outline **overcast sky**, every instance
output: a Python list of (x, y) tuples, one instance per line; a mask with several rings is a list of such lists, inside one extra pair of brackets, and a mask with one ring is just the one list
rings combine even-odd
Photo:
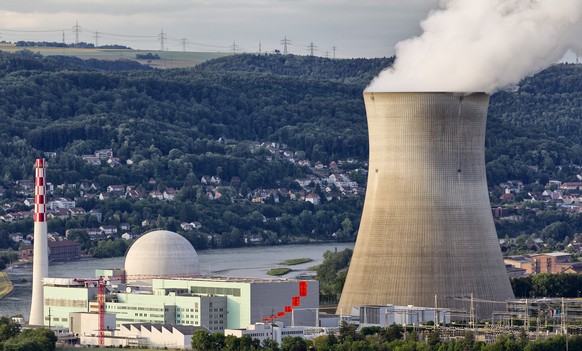
[(0, 40), (15, 42), (19, 40), (48, 41), (62, 42), (63, 32), (67, 43), (75, 42), (74, 26), (78, 21), (80, 41), (95, 43), (95, 32), (99, 32), (98, 44), (122, 44), (137, 49), (160, 50), (159, 36), (162, 30), (167, 36), (164, 46), (166, 50), (181, 51), (183, 47), (180, 39), (186, 38), (186, 51), (232, 51), (233, 41), (240, 52), (257, 52), (261, 41), (262, 51), (284, 50), (281, 42), (285, 36), (290, 40), (289, 53), (304, 55), (309, 53), (308, 47), (311, 42), (316, 46), (315, 54), (319, 56), (332, 55), (336, 46), (336, 57), (379, 57), (394, 55), (394, 46), (398, 41), (420, 34), (420, 21), (426, 17), (430, 10), (438, 7), (438, 0), (155, 0), (7, 0), (0, 5)]

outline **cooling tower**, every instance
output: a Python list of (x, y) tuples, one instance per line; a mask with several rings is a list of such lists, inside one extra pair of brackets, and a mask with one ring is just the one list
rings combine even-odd
[(338, 313), (347, 313), (352, 306), (393, 304), (433, 307), (437, 296), (438, 306), (469, 311), (471, 293), (474, 297), (476, 315), (481, 318), (490, 318), (493, 310), (504, 309), (504, 304), (486, 303), (482, 301), (502, 301), (514, 297), (502, 259), (491, 211), (486, 180), (484, 153), (485, 128), (489, 96), (484, 93), (444, 93), (364, 93), (368, 125), (370, 150), (368, 183), (362, 218), (354, 251), (338, 308)]
[(46, 215), (46, 200), (45, 167), (44, 159), (37, 159), (35, 165), (35, 197), (34, 220), (33, 278), (32, 279), (32, 298), (29, 325), (44, 325), (43, 278), (48, 277), (48, 245)]

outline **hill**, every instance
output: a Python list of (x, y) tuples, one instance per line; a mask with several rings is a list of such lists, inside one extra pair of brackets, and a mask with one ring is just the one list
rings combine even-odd
[[(0, 44), (0, 51), (11, 53), (16, 53), (22, 51), (31, 51), (47, 57), (54, 56), (76, 57), (85, 60), (116, 61), (124, 61), (135, 62), (155, 68), (167, 69), (168, 68), (176, 68), (193, 67), (205, 61), (225, 56), (233, 55), (231, 53), (221, 52), (188, 52), (166, 51), (153, 50), (149, 51), (120, 48), (85, 48), (65, 47), (43, 46), (18, 46), (11, 44)], [(138, 55), (146, 55), (149, 54), (156, 55), (160, 58), (157, 60), (137, 59)]]
[[(273, 55), (234, 55), (211, 60), (190, 69), (154, 70), (134, 64), (96, 62), (22, 52), (18, 54), (0, 53), (0, 185), (7, 190), (3, 203), (18, 203), (16, 180), (31, 179), (34, 158), (49, 155), (51, 183), (63, 185), (57, 194), (70, 197), (80, 196), (80, 184), (93, 184), (101, 191), (110, 185), (125, 185), (144, 192), (179, 189), (174, 202), (143, 200), (80, 198), (79, 205), (86, 210), (99, 209), (106, 224), (127, 222), (138, 229), (147, 219), (151, 226), (180, 231), (180, 223), (201, 222), (203, 230), (192, 239), (198, 248), (208, 244), (203, 234), (222, 234), (223, 246), (244, 246), (244, 238), (261, 238), (262, 242), (274, 243), (289, 242), (301, 237), (313, 240), (353, 240), (361, 211), (368, 145), (362, 91), (371, 78), (393, 61), (389, 59), (330, 60), (325, 58)], [(495, 206), (500, 183), (512, 179), (522, 180), (532, 192), (542, 190), (549, 179), (575, 180), (582, 163), (581, 132), (582, 67), (578, 65), (556, 65), (524, 81), (513, 91), (496, 93), (491, 98), (486, 140), (487, 174)], [(326, 178), (312, 167), (298, 165), (299, 160), (326, 165), (335, 160), (342, 166), (337, 171), (358, 181), (360, 189), (344, 193), (328, 183), (301, 186), (294, 180), (311, 175)], [(581, 215), (571, 216), (558, 207), (553, 215), (528, 217), (527, 223), (499, 225), (500, 235), (539, 232), (546, 226), (557, 219), (568, 221), (575, 231), (582, 231)], [(51, 221), (49, 229), (59, 231), (98, 224), (86, 218)], [(90, 164), (84, 157), (100, 149), (111, 149), (119, 164)], [(291, 194), (300, 197), (312, 192), (324, 199), (322, 204), (291, 200)], [(202, 183), (203, 176), (215, 176), (222, 180), (218, 186)], [(26, 226), (0, 225), (0, 231), (26, 231)], [(7, 211), (24, 209), (21, 202)]]

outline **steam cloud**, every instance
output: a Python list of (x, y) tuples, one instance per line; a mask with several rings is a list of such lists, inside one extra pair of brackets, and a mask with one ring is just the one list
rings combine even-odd
[(516, 85), (522, 79), (539, 71), (560, 60), (569, 49), (579, 51), (582, 34), (582, 0), (441, 0), (440, 9), (431, 12), (421, 24), (423, 35), (396, 44), (396, 61), (392, 67), (383, 71), (372, 82), (365, 91), (371, 92), (390, 91), (394, 92), (435, 91), (467, 92), (480, 91), (489, 93)]

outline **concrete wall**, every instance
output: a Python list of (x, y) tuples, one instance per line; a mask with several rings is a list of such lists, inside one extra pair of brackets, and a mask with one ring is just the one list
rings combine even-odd
[[(429, 93), (364, 93), (368, 124), (370, 148), (369, 171), (365, 203), (357, 240), (338, 310), (348, 310), (353, 306), (394, 304), (399, 305), (433, 306), (437, 294), (440, 307), (470, 310), (469, 298), (472, 293), (476, 299), (503, 301), (513, 296), (501, 256), (491, 211), (487, 188), (484, 155), (484, 142), (487, 111), (489, 97), (485, 94)], [(476, 313), (483, 318), (490, 317), (493, 309), (503, 305), (476, 303)]]

